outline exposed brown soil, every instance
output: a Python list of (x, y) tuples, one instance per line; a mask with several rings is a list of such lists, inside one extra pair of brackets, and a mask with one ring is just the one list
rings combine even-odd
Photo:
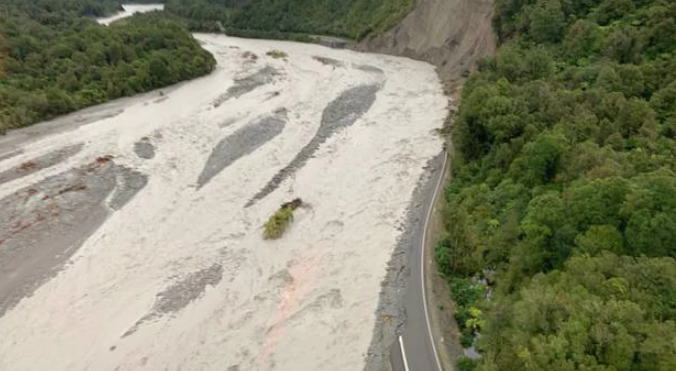
[(38, 164), (36, 162), (32, 161), (29, 161), (22, 163), (19, 167), (20, 170), (25, 170), (23, 171), (36, 169), (38, 168)]
[(355, 47), (359, 50), (398, 55), (426, 61), (436, 66), (440, 77), (444, 82), (449, 93), (457, 92), (467, 71), (472, 71), (477, 60), (495, 51), (495, 40), (491, 25), (493, 10), (493, 0), (418, 0), (414, 10), (398, 25), (383, 35), (369, 38)]

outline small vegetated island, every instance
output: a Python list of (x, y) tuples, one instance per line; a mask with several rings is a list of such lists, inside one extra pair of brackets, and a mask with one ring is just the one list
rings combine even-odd
[(213, 70), (216, 62), (212, 55), (202, 49), (182, 22), (165, 13), (139, 14), (106, 27), (96, 23), (95, 18), (114, 14), (121, 9), (119, 3), (87, 0), (36, 0), (32, 1), (0, 0), (0, 39), (2, 55), (0, 62), (5, 73), (0, 78), (0, 132), (32, 124), (62, 114), (117, 98), (143, 92), (207, 74)]
[(302, 201), (299, 197), (289, 202), (284, 203), (280, 207), (268, 220), (264, 225), (263, 235), (265, 239), (279, 239), (289, 227), (293, 220), (293, 214), (295, 210), (303, 205)]
[(488, 371), (594, 370), (659, 371), (676, 370), (676, 107), (676, 2), (663, 0), (530, 0), (496, 0), (494, 25), (502, 45), (495, 57), (484, 60), (466, 83), (453, 137), (456, 150), (452, 182), (447, 189), (446, 236), (436, 249), (438, 261), (450, 284), (459, 308), (456, 318), (463, 332), (464, 346), (472, 344), (472, 333), (482, 333), (476, 345), (483, 355), (480, 361), (461, 360), (462, 369)]

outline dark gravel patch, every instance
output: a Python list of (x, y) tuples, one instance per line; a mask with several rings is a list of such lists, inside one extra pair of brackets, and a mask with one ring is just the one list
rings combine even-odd
[(73, 156), (82, 150), (84, 146), (83, 144), (79, 144), (66, 147), (29, 160), (18, 166), (0, 173), (0, 184), (15, 180), (26, 176), (41, 170), (55, 165)]
[(160, 317), (166, 314), (173, 313), (185, 308), (193, 301), (199, 298), (205, 291), (207, 286), (215, 286), (222, 280), (223, 274), (223, 267), (219, 264), (214, 264), (211, 266), (192, 273), (183, 279), (173, 284), (166, 289), (156, 295), (156, 300), (151, 310), (121, 337), (126, 337), (136, 332), (143, 323)]
[(266, 67), (251, 75), (235, 81), (234, 85), (229, 88), (227, 92), (218, 97), (213, 103), (213, 107), (218, 107), (226, 101), (232, 98), (237, 98), (259, 87), (267, 84), (273, 81), (278, 72), (277, 70), (267, 65)]
[(348, 127), (355, 123), (363, 114), (367, 112), (376, 100), (376, 94), (382, 87), (377, 84), (370, 84), (368, 85), (361, 85), (347, 90), (342, 93), (327, 105), (323, 112), (320, 126), (316, 134), (310, 141), (296, 156), (290, 163), (279, 171), (246, 205), (247, 208), (276, 190), (282, 182), (304, 166), (322, 144), (335, 133), (342, 128)]
[(338, 60), (326, 57), (317, 56), (313, 56), (312, 58), (321, 63), (325, 65), (329, 65), (335, 67), (343, 67), (344, 63)]
[[(0, 200), (0, 274), (0, 317), (15, 306), (23, 298), (30, 295), (39, 287), (57, 274), (83, 243), (105, 220), (111, 211), (110, 206), (117, 210), (140, 190), (137, 178), (145, 178), (139, 173), (118, 165), (108, 158), (99, 158), (91, 163), (44, 179)], [(114, 205), (106, 206), (106, 199), (114, 192)]]
[(384, 74), (384, 71), (379, 68), (373, 66), (367, 65), (359, 65), (358, 64), (357, 69), (367, 72), (378, 74)]
[(110, 208), (114, 210), (119, 210), (130, 201), (142, 189), (147, 185), (148, 179), (146, 175), (135, 170), (123, 167), (117, 167), (117, 186), (109, 204)]
[(150, 142), (148, 138), (144, 138), (134, 144), (134, 151), (139, 158), (147, 159), (151, 159), (155, 157), (155, 149), (154, 145)]
[(219, 142), (213, 150), (205, 165), (203, 170), (198, 179), (198, 189), (202, 187), (206, 184), (215, 176), (238, 159), (251, 153), (278, 135), (282, 132), (287, 122), (286, 111), (282, 109), (278, 111), (273, 115), (265, 117), (256, 122), (248, 124), (236, 131)]

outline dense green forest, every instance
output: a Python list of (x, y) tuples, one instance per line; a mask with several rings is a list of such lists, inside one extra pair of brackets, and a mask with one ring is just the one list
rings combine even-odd
[(330, 35), (358, 39), (370, 34), (379, 34), (390, 28), (411, 11), (414, 0), (239, 0), (168, 0), (165, 9), (169, 12), (185, 19), (191, 29), (202, 31), (224, 31), (233, 35), (275, 37), (280, 38), (290, 36), (296, 38), (300, 35)]
[(0, 39), (3, 56), (1, 63), (4, 73), (0, 82), (0, 133), (7, 129), (25, 126), (52, 117), (116, 98), (150, 90), (209, 73), (215, 66), (215, 59), (200, 46), (180, 21), (161, 13), (137, 15), (107, 27), (98, 25), (93, 18), (111, 14), (120, 9), (116, 2), (84, 0), (43, 0), (27, 2), (16, 0), (0, 0)]
[(494, 26), (502, 44), (496, 56), (482, 61), (478, 71), (467, 80), (453, 134), (455, 149), (453, 179), (447, 189), (446, 236), (437, 246), (437, 260), (450, 282), (458, 308), (456, 318), (463, 332), (463, 345), (472, 344), (472, 333), (480, 333), (477, 344), (483, 356), (479, 363), (462, 359), (461, 368), (488, 371), (575, 371), (676, 371), (676, 125), (676, 2), (663, 0), (496, 0)]

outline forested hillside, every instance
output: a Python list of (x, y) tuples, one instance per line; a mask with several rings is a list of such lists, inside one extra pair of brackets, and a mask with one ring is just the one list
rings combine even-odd
[(412, 10), (414, 0), (240, 0), (169, 0), (166, 5), (166, 10), (185, 19), (192, 30), (209, 31), (219, 31), (222, 27), (230, 34), (240, 34), (245, 36), (294, 37), (301, 35), (329, 35), (360, 39), (371, 33), (377, 34), (383, 32), (393, 26)]
[(473, 333), (482, 333), (477, 343), (484, 357), (477, 363), (461, 360), (462, 368), (489, 371), (593, 370), (598, 371), (676, 371), (676, 143), (676, 3), (668, 0), (496, 0), (495, 27), (502, 44), (496, 56), (483, 61), (467, 82), (453, 133), (455, 151), (453, 179), (447, 190), (446, 237), (437, 247), (437, 260), (448, 278), (459, 309), (456, 318), (464, 332), (463, 344), (470, 345)]
[(137, 15), (127, 20), (105, 27), (97, 24), (91, 17), (108, 15), (118, 10), (120, 5), (113, 2), (78, 0), (67, 1), (45, 0), (26, 2), (16, 0), (1, 0), (0, 5), (0, 29), (3, 57), (1, 64), (5, 72), (0, 81), (0, 131), (28, 125), (59, 115), (116, 98), (150, 90), (209, 73), (215, 66), (214, 58), (200, 47), (181, 22), (162, 14)]

